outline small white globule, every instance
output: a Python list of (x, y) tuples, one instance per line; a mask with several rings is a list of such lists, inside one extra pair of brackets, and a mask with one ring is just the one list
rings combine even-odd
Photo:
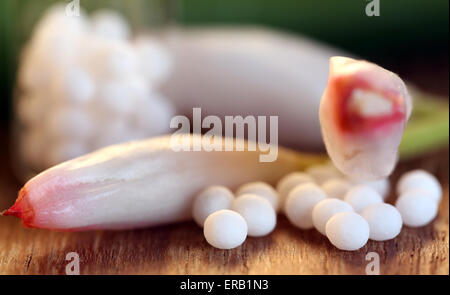
[(402, 219), (401, 215), (397, 209), (393, 206), (389, 204), (383, 203), (377, 203), (369, 206), (364, 209), (361, 214), (368, 223), (370, 228), (370, 240), (381, 241), (389, 240), (394, 238), (400, 233), (402, 226)]
[(342, 212), (336, 214), (330, 218), (326, 225), (326, 235), (331, 243), (339, 249), (341, 250), (352, 251), (362, 248), (367, 242), (369, 238), (369, 233), (370, 231), (369, 226), (366, 220), (358, 214), (353, 212)]
[(130, 89), (127, 84), (122, 83), (119, 81), (111, 81), (99, 86), (98, 103), (100, 104), (99, 107), (107, 109), (107, 110), (116, 114), (125, 115), (131, 112), (139, 106), (137, 101), (131, 95)]
[(313, 209), (312, 214), (312, 219), (314, 226), (321, 234), (325, 235), (326, 224), (331, 217), (338, 213), (343, 212), (352, 212), (354, 211), (351, 205), (341, 200), (333, 198), (330, 198), (323, 200), (316, 204)]
[(437, 202), (441, 201), (442, 195), (442, 189), (440, 184), (438, 180), (430, 173), (424, 170), (418, 169), (405, 173), (399, 180), (397, 184), (397, 193), (400, 195), (408, 191), (413, 190), (422, 190), (427, 193), (427, 195)]
[(130, 37), (130, 33), (131, 31), (125, 19), (121, 15), (116, 12), (112, 10), (108, 10), (104, 9), (96, 12), (92, 16), (92, 28), (94, 33), (106, 38), (113, 39), (126, 39)]
[(123, 79), (138, 72), (139, 60), (133, 47), (126, 42), (118, 40), (111, 41), (99, 42), (94, 47), (91, 57), (93, 70), (98, 76), (106, 78), (113, 78)]
[(390, 183), (388, 178), (382, 178), (380, 179), (368, 181), (357, 182), (357, 184), (369, 186), (370, 187), (379, 193), (381, 197), (382, 197), (384, 201), (388, 196), (390, 192)]
[(55, 101), (66, 100), (71, 103), (85, 103), (92, 99), (95, 92), (95, 85), (93, 79), (89, 73), (85, 70), (79, 67), (69, 68), (62, 74), (60, 78), (53, 81), (56, 85), (53, 86), (54, 91), (53, 94)]
[(148, 83), (143, 76), (136, 73), (136, 74), (133, 75), (120, 80), (130, 89), (130, 96), (134, 98), (134, 99), (138, 101), (143, 102), (147, 101), (156, 95), (159, 95), (151, 84)]
[(240, 246), (245, 240), (247, 236), (247, 224), (244, 218), (239, 214), (231, 210), (223, 209), (225, 210), (220, 210), (213, 213), (207, 217), (204, 223), (204, 236), (209, 244), (216, 248), (223, 249), (231, 249)]
[(56, 138), (73, 138), (84, 139), (90, 137), (93, 133), (95, 128), (93, 119), (88, 112), (82, 109), (70, 107), (71, 106), (56, 106), (51, 109), (45, 121), (45, 131), (49, 137)]
[(301, 184), (295, 187), (289, 194), (286, 200), (284, 210), (287, 217), (291, 223), (298, 227), (302, 229), (308, 229), (313, 228), (312, 211), (315, 205), (319, 202), (326, 199), (326, 195), (320, 187), (315, 184), (311, 183), (307, 183), (305, 184)]
[(345, 199), (344, 198), (345, 196), (348, 191), (352, 188), (352, 184), (347, 180), (342, 178), (332, 178), (334, 179), (330, 179), (323, 183), (322, 188), (325, 192), (329, 198)]
[(254, 194), (243, 194), (234, 199), (230, 208), (243, 216), (247, 223), (248, 229), (248, 236), (257, 237), (264, 236), (272, 232), (276, 225), (276, 213), (274, 209), (270, 203), (264, 198)]
[(337, 169), (337, 168), (330, 163), (327, 164), (319, 165), (312, 166), (307, 168), (305, 171), (308, 174), (314, 179), (317, 184), (321, 185), (325, 182), (330, 179), (342, 177), (342, 175)]
[(355, 212), (361, 212), (365, 208), (370, 205), (377, 203), (382, 203), (383, 201), (382, 197), (373, 189), (371, 187), (364, 185), (358, 185), (349, 190), (345, 196), (344, 201), (348, 203), (354, 208)]
[(157, 40), (148, 38), (138, 38), (135, 42), (135, 46), (136, 50), (141, 62), (140, 67), (143, 73), (148, 80), (153, 83), (158, 83), (165, 80), (170, 74), (172, 69), (172, 57), (169, 52), (167, 48), (165, 48), (163, 44)]
[(140, 107), (136, 110), (137, 114), (134, 118), (136, 122), (137, 127), (144, 130), (150, 132), (153, 136), (169, 132), (170, 122), (176, 112), (172, 103), (164, 97), (154, 94), (151, 95), (151, 96), (141, 103)]
[(311, 176), (306, 173), (302, 172), (294, 172), (285, 176), (280, 180), (279, 181), (276, 186), (276, 189), (278, 193), (280, 202), (280, 208), (284, 208), (284, 204), (289, 193), (294, 187), (300, 184), (314, 182), (314, 180)]
[(252, 183), (247, 183), (239, 187), (236, 191), (236, 196), (242, 195), (245, 194), (255, 194), (266, 199), (273, 207), (276, 211), (279, 209), (279, 198), (277, 193), (274, 188), (270, 185), (264, 182), (250, 182)]
[(413, 190), (409, 190), (398, 197), (395, 205), (401, 215), (404, 224), (410, 227), (420, 227), (425, 225), (432, 221), (436, 217), (438, 210), (438, 203), (427, 195), (426, 193), (420, 190), (415, 191)]
[(228, 188), (221, 186), (210, 186), (199, 193), (195, 198), (193, 202), (192, 211), (192, 215), (195, 222), (201, 227), (203, 227), (204, 222), (209, 215), (217, 211), (224, 209), (229, 209), (234, 198), (233, 194)]

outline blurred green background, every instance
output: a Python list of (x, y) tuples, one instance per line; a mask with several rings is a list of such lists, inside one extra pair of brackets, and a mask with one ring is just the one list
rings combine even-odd
[[(258, 24), (306, 35), (341, 48), (378, 63), (401, 75), (426, 90), (448, 96), (449, 0), (380, 0), (380, 16), (368, 17), (365, 13), (365, 6), (372, 1), (361, 0), (238, 0), (80, 0), (81, 6), (89, 11), (104, 7), (120, 9), (130, 19), (133, 26), (138, 28), (159, 24), (175, 23), (182, 26), (220, 24)], [(0, 121), (9, 122), (12, 92), (19, 53), (23, 43), (29, 36), (32, 26), (39, 18), (45, 8), (56, 2), (69, 3), (69, 0), (0, 0), (0, 104), (1, 108)]]

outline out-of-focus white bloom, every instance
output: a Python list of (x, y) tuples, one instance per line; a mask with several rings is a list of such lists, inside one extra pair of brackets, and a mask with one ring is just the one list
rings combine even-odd
[(92, 15), (92, 29), (94, 33), (106, 38), (123, 40), (129, 38), (131, 34), (131, 30), (126, 20), (119, 14), (114, 11), (110, 10), (101, 10)]
[(93, 124), (93, 120), (89, 113), (84, 111), (84, 110), (68, 106), (57, 105), (50, 109), (47, 115), (43, 118), (45, 121), (44, 129), (49, 137), (61, 139), (65, 138), (74, 140), (77, 139), (81, 141), (86, 140), (93, 136), (93, 132), (95, 131), (95, 127)]
[(170, 75), (172, 68), (172, 59), (167, 49), (161, 43), (154, 39), (148, 38), (138, 38), (135, 42), (135, 47), (139, 56), (141, 69), (146, 78), (153, 83), (159, 83), (163, 81)]
[(93, 99), (95, 92), (95, 88), (96, 86), (92, 77), (90, 73), (81, 67), (71, 67), (66, 70), (62, 72), (59, 76), (52, 80), (53, 83), (52, 88), (53, 92), (52, 94), (55, 101), (61, 101), (61, 100), (76, 104), (85, 103)]
[(21, 145), (27, 146), (19, 151), (23, 158), (29, 165), (42, 169), (107, 145), (148, 137), (166, 132), (174, 112), (172, 104), (164, 97), (159, 94), (155, 86), (167, 78), (171, 69), (171, 58), (168, 52), (158, 41), (151, 38), (137, 38), (136, 43), (131, 40), (131, 30), (125, 19), (115, 12), (104, 10), (98, 12), (89, 19), (82, 12), (80, 17), (66, 16), (64, 5), (56, 5), (48, 10), (35, 28), (31, 40), (26, 46), (22, 56), (18, 79), (19, 93), (16, 109), (20, 122), (27, 129), (26, 136), (20, 136)]

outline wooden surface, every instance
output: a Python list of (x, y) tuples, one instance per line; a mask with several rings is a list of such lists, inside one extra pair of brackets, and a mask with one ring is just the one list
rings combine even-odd
[[(67, 262), (65, 259), (68, 252), (78, 252), (80, 259), (80, 274), (365, 274), (365, 268), (368, 263), (365, 259), (367, 252), (377, 252), (380, 256), (380, 274), (449, 274), (449, 202), (448, 193), (449, 151), (445, 150), (399, 165), (391, 180), (393, 184), (402, 172), (415, 168), (424, 168), (438, 176), (444, 186), (444, 197), (441, 203), (438, 217), (428, 226), (416, 229), (404, 228), (399, 236), (393, 240), (385, 242), (370, 242), (361, 250), (353, 252), (339, 251), (330, 245), (326, 238), (314, 230), (303, 231), (291, 226), (285, 217), (279, 217), (277, 228), (271, 235), (261, 238), (248, 238), (241, 247), (228, 251), (214, 249), (205, 242), (201, 229), (191, 222), (148, 229), (124, 231), (105, 231), (74, 233), (65, 233), (23, 228), (19, 220), (13, 217), (0, 217), (0, 274), (64, 274)], [(7, 145), (1, 147), (0, 186), (0, 210), (5, 209), (13, 203), (20, 185), (10, 172), (6, 149)], [(7, 143), (5, 136), (1, 136), (2, 143)]]

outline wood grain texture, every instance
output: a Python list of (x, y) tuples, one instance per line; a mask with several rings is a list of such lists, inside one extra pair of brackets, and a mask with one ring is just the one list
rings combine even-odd
[[(65, 274), (66, 254), (70, 252), (77, 252), (80, 257), (80, 274), (364, 274), (367, 263), (365, 257), (368, 252), (377, 252), (380, 256), (380, 274), (449, 274), (449, 196), (448, 191), (449, 151), (444, 150), (405, 163), (401, 163), (392, 178), (394, 184), (402, 172), (415, 168), (424, 168), (438, 176), (444, 187), (444, 197), (441, 203), (438, 217), (429, 225), (419, 229), (404, 228), (398, 238), (385, 242), (370, 242), (359, 251), (351, 252), (339, 251), (315, 230), (303, 231), (291, 226), (285, 217), (279, 217), (277, 228), (271, 235), (261, 238), (248, 238), (244, 244), (236, 249), (227, 251), (212, 248), (205, 241), (201, 229), (191, 222), (155, 228), (125, 231), (105, 231), (74, 233), (65, 233), (23, 228), (18, 219), (11, 217), (0, 217), (0, 274)], [(2, 151), (0, 173), (0, 211), (13, 203), (19, 186), (8, 167), (7, 153)]]

